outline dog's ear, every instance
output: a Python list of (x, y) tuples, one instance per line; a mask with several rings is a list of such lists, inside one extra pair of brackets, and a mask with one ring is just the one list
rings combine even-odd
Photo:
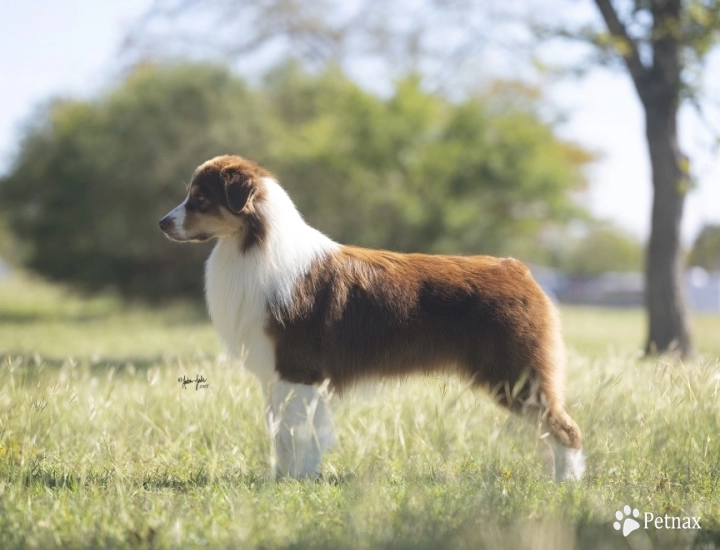
[(223, 183), (228, 206), (231, 211), (237, 213), (241, 212), (251, 201), (257, 190), (257, 183), (253, 175), (248, 173), (237, 167), (231, 166), (223, 168), (220, 172), (220, 176)]

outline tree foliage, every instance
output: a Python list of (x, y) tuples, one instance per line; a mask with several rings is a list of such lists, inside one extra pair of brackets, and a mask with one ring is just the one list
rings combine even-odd
[(643, 262), (643, 250), (641, 244), (631, 236), (620, 230), (611, 226), (601, 226), (595, 228), (568, 247), (559, 263), (562, 270), (570, 275), (593, 276), (608, 272), (641, 272)]
[(420, 70), (426, 78), (431, 73), (434, 86), (442, 87), (459, 72), (462, 59), (482, 50), (488, 36), (497, 28), (497, 22), (489, 15), (500, 12), (498, 4), (477, 0), (358, 0), (349, 3), (338, 0), (303, 0), (291, 2), (284, 0), (154, 0), (147, 12), (130, 29), (125, 41), (126, 52), (135, 58), (184, 54), (203, 55), (263, 65), (268, 60), (276, 60), (291, 55), (307, 66), (324, 67), (334, 63), (350, 70), (355, 63), (370, 68), (371, 72), (382, 79)]
[(499, 87), (493, 94), (454, 104), (422, 91), (417, 77), (399, 81), (394, 96), (384, 101), (364, 91), (332, 70), (315, 79), (291, 66), (270, 75), (266, 90), (283, 131), (276, 141), (277, 152), (269, 162), (309, 220), (324, 231), (343, 242), (408, 251), (515, 253), (515, 241), (531, 238), (548, 223), (562, 222), (581, 215), (568, 193), (585, 185), (581, 167), (592, 158), (586, 151), (556, 138), (550, 126), (542, 123), (531, 108), (521, 108), (517, 102), (507, 104), (508, 87)]
[(549, 225), (560, 224), (583, 214), (572, 202), (571, 192), (584, 186), (582, 167), (591, 157), (580, 148), (556, 138), (551, 127), (539, 119), (532, 100), (508, 101), (508, 87), (455, 104), (423, 91), (416, 77), (400, 81), (391, 97), (383, 99), (363, 91), (334, 68), (313, 76), (289, 62), (270, 73), (260, 86), (251, 87), (221, 66), (203, 65), (140, 65), (122, 82), (93, 101), (55, 100), (30, 126), (11, 171), (0, 183), (0, 201), (11, 228), (23, 243), (27, 265), (45, 275), (90, 289), (112, 286), (128, 296), (155, 298), (187, 294), (201, 295), (201, 264), (208, 248), (168, 243), (157, 228), (157, 220), (184, 197), (186, 183), (196, 165), (217, 154), (235, 153), (257, 160), (277, 174), (309, 221), (338, 241), (393, 249), (440, 252), (513, 253)]
[(690, 253), (688, 261), (689, 265), (702, 267), (709, 271), (720, 272), (720, 225), (706, 225), (697, 237)]
[(31, 124), (10, 173), (0, 183), (0, 202), (10, 225), (23, 244), (27, 266), (53, 279), (72, 282), (89, 290), (112, 286), (127, 294), (148, 297), (197, 291), (202, 275), (203, 246), (179, 248), (170, 244), (157, 229), (157, 220), (184, 197), (184, 183), (200, 161), (231, 149), (258, 153), (263, 129), (257, 120), (256, 95), (224, 69), (210, 66), (168, 66), (139, 66), (121, 84), (92, 101), (56, 100)]

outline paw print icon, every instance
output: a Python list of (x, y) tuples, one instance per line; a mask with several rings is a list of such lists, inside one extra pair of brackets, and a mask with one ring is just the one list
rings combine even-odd
[(631, 510), (631, 506), (625, 505), (622, 511), (617, 511), (615, 516), (618, 521), (613, 523), (613, 527), (618, 531), (622, 529), (623, 536), (626, 537), (631, 533), (639, 528), (640, 526), (639, 522), (634, 519), (639, 517), (639, 510), (636, 508)]

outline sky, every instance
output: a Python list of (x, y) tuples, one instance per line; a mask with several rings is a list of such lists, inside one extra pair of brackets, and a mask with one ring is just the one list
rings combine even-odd
[[(7, 170), (16, 151), (23, 124), (42, 103), (55, 96), (91, 97), (117, 76), (123, 39), (131, 25), (149, 8), (152, 0), (125, 0), (121, 2), (100, 2), (88, 0), (35, 0), (28, 2), (0, 1), (4, 21), (0, 35), (0, 173)], [(597, 217), (610, 220), (642, 239), (646, 239), (649, 229), (651, 195), (650, 168), (645, 142), (642, 110), (629, 78), (624, 74), (599, 69), (582, 79), (567, 79), (550, 87), (547, 97), (567, 115), (567, 121), (557, 128), (561, 136), (577, 142), (598, 154), (599, 158), (588, 170), (589, 188), (580, 198)], [(680, 121), (680, 145), (691, 159), (697, 187), (688, 197), (683, 225), (683, 241), (689, 245), (705, 223), (720, 223), (720, 163), (711, 146), (713, 136), (690, 108), (683, 108)], [(720, 90), (720, 54), (709, 59), (705, 75), (709, 89)], [(720, 136), (720, 123), (714, 131)]]

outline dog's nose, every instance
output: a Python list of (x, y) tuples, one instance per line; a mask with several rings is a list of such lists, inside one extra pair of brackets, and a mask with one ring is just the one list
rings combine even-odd
[(159, 226), (162, 231), (167, 231), (172, 224), (173, 223), (172, 218), (171, 220), (169, 216), (165, 217), (159, 221)]

